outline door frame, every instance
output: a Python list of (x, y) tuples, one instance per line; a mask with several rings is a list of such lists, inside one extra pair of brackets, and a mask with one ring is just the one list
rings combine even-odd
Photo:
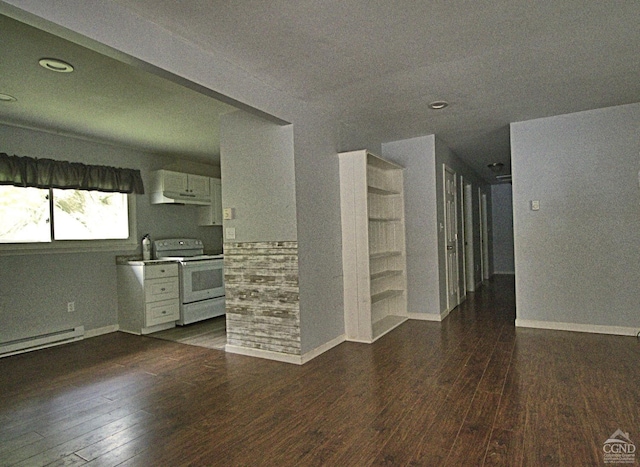
[(481, 270), (482, 276), (482, 281), (488, 280), (490, 278), (489, 271), (489, 250), (488, 227), (487, 196), (485, 193), (481, 193), (480, 201), (481, 209), (481, 233), (482, 237), (481, 244), (481, 250), (482, 266)]
[(460, 175), (459, 182), (460, 225), (458, 229), (460, 234), (458, 239), (459, 251), (459, 261), (462, 265), (462, 269), (459, 273), (459, 277), (461, 280), (460, 299), (459, 301), (462, 302), (466, 299), (467, 293), (467, 259), (465, 234), (466, 230), (466, 214), (465, 191), (464, 176)]
[[(445, 231), (444, 229), (445, 241), (444, 243), (445, 253), (446, 301), (446, 311), (449, 312), (460, 304), (460, 292), (458, 239), (459, 237), (457, 213), (458, 209), (457, 204), (457, 176), (456, 172), (445, 164), (443, 164), (443, 197), (444, 219)], [(451, 192), (453, 199), (452, 205), (453, 213), (450, 213), (447, 199), (447, 193), (449, 189), (447, 182), (447, 175), (450, 174), (453, 185)], [(451, 249), (448, 247), (453, 247), (455, 258), (450, 267), (449, 257)], [(453, 295), (451, 285), (455, 285), (455, 303), (452, 303)], [(449, 243), (450, 233), (453, 233), (453, 238)], [(452, 224), (453, 232), (450, 232), (450, 224)], [(451, 268), (455, 269), (452, 272)]]
[(475, 270), (474, 245), (473, 199), (473, 185), (468, 183), (465, 187), (465, 202), (466, 206), (465, 213), (466, 218), (465, 223), (464, 237), (466, 249), (466, 261), (467, 267), (466, 271), (467, 275), (467, 291), (472, 292), (476, 291)]

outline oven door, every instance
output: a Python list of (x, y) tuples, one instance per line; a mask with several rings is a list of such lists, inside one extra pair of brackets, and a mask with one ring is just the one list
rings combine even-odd
[(180, 277), (181, 282), (180, 293), (181, 303), (189, 303), (224, 296), (225, 292), (224, 287), (224, 259), (209, 259), (211, 260), (189, 261), (184, 261), (180, 263), (181, 272)]

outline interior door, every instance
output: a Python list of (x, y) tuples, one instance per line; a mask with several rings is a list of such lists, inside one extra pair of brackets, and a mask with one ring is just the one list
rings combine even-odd
[(464, 177), (461, 175), (459, 179), (459, 195), (460, 217), (459, 215), (460, 222), (460, 230), (458, 238), (459, 254), (459, 258), (461, 266), (460, 277), (460, 302), (462, 302), (466, 299), (467, 291), (467, 277), (466, 270), (467, 266), (466, 261), (467, 256), (466, 251), (465, 230), (466, 232), (466, 214), (465, 191)]
[(465, 220), (464, 237), (466, 249), (466, 276), (467, 290), (474, 293), (476, 284), (475, 274), (474, 241), (473, 205), (473, 186), (470, 184), (465, 185), (465, 196), (464, 200), (465, 204)]
[(456, 175), (454, 171), (445, 165), (443, 165), (444, 180), (445, 228), (446, 267), (447, 289), (447, 310), (451, 311), (458, 305), (460, 300), (459, 291), (458, 248), (457, 241), (458, 237), (457, 222), (457, 190)]
[(484, 236), (483, 221), (484, 217), (483, 208), (482, 197), (482, 193), (480, 188), (478, 188), (478, 204), (479, 226), (479, 254), (480, 264), (479, 277), (479, 281), (481, 284), (483, 280), (484, 262)]
[(482, 214), (482, 220), (481, 218), (482, 226), (481, 225), (482, 233), (482, 265), (483, 263), (482, 271), (482, 275), (483, 281), (490, 279), (489, 258), (489, 244), (488, 221), (488, 208), (487, 195), (483, 193), (481, 198)]

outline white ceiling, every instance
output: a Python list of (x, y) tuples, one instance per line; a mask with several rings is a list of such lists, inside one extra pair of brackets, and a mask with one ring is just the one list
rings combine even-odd
[[(640, 101), (640, 1), (562, 0), (547, 2), (524, 0), (398, 0), (392, 1), (316, 0), (237, 0), (233, 2), (206, 0), (112, 0), (204, 49), (213, 50), (269, 85), (329, 109), (342, 124), (343, 150), (362, 141), (391, 141), (434, 133), (488, 180), (496, 181), (486, 165), (494, 160), (509, 164), (509, 123), (536, 118)], [(217, 152), (217, 114), (230, 108), (202, 95), (121, 63), (98, 61), (76, 45), (69, 49), (59, 40), (41, 40), (19, 31), (19, 39), (4, 41), (11, 33), (4, 20), (0, 27), (3, 47), (23, 47), (18, 57), (2, 52), (0, 93), (14, 94), (20, 101), (0, 107), (0, 119), (58, 126), (66, 131), (84, 132), (108, 139), (121, 138), (128, 144), (141, 145), (156, 152), (203, 157)], [(77, 66), (77, 74), (55, 76), (33, 65), (43, 54), (61, 57)], [(429, 102), (442, 99), (449, 101), (451, 106), (439, 112), (428, 109)], [(40, 109), (21, 99), (22, 92), (30, 96), (34, 91)], [(44, 85), (40, 77), (51, 81)]]

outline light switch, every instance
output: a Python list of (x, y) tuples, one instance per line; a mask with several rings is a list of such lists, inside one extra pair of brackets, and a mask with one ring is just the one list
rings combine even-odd
[(231, 220), (235, 218), (235, 209), (233, 208), (224, 208), (223, 211), (223, 220)]
[(538, 200), (531, 200), (531, 210), (534, 211), (538, 211), (540, 208), (540, 201)]
[(229, 227), (225, 229), (225, 235), (227, 239), (232, 240), (236, 238), (236, 229), (233, 227)]

